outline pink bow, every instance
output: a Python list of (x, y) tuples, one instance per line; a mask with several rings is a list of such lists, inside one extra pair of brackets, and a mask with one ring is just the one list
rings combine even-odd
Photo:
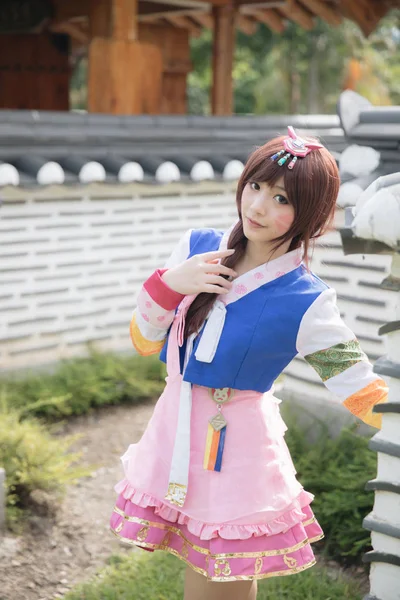
[(304, 157), (308, 154), (313, 150), (319, 149), (323, 147), (323, 145), (316, 142), (309, 142), (305, 140), (298, 136), (292, 126), (288, 126), (288, 132), (289, 136), (284, 139), (284, 144), (285, 150), (294, 156), (300, 157)]

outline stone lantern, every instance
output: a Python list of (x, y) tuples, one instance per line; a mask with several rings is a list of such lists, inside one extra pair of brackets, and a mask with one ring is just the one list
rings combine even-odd
[(366, 484), (366, 490), (373, 490), (375, 494), (373, 510), (364, 520), (363, 527), (371, 532), (372, 550), (364, 555), (363, 560), (370, 564), (370, 592), (363, 600), (400, 600), (400, 172), (378, 178), (359, 197), (354, 208), (346, 208), (346, 226), (341, 232), (344, 254), (390, 253), (392, 257), (391, 271), (381, 284), (382, 289), (392, 290), (397, 297), (391, 321), (383, 325), (379, 330), (379, 334), (385, 336), (387, 354), (375, 362), (374, 371), (387, 381), (389, 388), (389, 396), (387, 403), (375, 405), (374, 412), (382, 413), (382, 429), (370, 439), (369, 447), (378, 453), (377, 477)]

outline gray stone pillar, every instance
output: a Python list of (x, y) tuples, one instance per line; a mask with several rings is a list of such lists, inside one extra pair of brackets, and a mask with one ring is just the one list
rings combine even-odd
[(382, 335), (386, 335), (386, 345), (387, 355), (375, 362), (374, 371), (385, 379), (389, 385), (389, 402), (375, 406), (374, 412), (382, 413), (382, 428), (370, 441), (369, 447), (378, 453), (378, 462), (377, 477), (367, 483), (366, 489), (375, 491), (374, 510), (364, 519), (363, 526), (371, 532), (371, 542), (374, 549), (363, 556), (364, 561), (370, 563), (370, 593), (363, 600), (400, 600), (400, 254), (394, 254), (391, 274), (381, 285), (386, 289), (390, 289), (397, 293), (398, 299), (392, 321), (382, 326), (378, 332)]

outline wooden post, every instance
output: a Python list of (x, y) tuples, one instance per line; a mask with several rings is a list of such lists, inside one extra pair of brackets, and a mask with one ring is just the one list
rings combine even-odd
[(162, 53), (155, 45), (140, 43), (137, 39), (137, 0), (90, 0), (89, 14), (90, 32), (88, 90), (88, 107), (90, 112), (121, 114), (159, 113), (161, 104), (162, 68)]
[(112, 4), (112, 36), (114, 39), (129, 40), (137, 40), (138, 21), (137, 17), (138, 11), (138, 4), (137, 0), (114, 0)]
[(145, 43), (154, 45), (158, 47), (163, 57), (162, 96), (160, 110), (160, 114), (187, 114), (187, 77), (192, 68), (190, 57), (189, 30), (182, 27), (174, 27), (168, 24), (159, 25), (155, 25), (141, 21), (139, 29), (139, 41)]
[(128, 40), (133, 40), (137, 39), (137, 0), (90, 0), (89, 9), (89, 15), (90, 33), (91, 37), (101, 37)]
[(214, 21), (213, 52), (212, 66), (213, 68), (213, 78), (211, 95), (212, 115), (231, 115), (233, 111), (233, 81), (232, 76), (235, 41), (235, 18), (237, 10), (233, 3), (223, 6), (213, 6), (212, 13)]

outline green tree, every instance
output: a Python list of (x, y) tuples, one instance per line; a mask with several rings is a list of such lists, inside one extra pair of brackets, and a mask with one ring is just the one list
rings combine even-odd
[[(234, 109), (237, 114), (330, 113), (335, 112), (338, 95), (342, 91), (351, 59), (356, 60), (362, 65), (355, 90), (370, 99), (373, 104), (394, 104), (400, 102), (400, 64), (398, 58), (400, 39), (398, 24), (399, 11), (392, 11), (368, 39), (363, 36), (357, 25), (347, 20), (339, 27), (333, 27), (318, 18), (313, 31), (306, 31), (291, 21), (282, 35), (271, 32), (263, 23), (251, 37), (237, 32), (233, 73), (234, 85)], [(212, 36), (208, 29), (197, 39), (191, 41), (192, 60), (194, 69), (189, 77), (188, 96), (190, 113), (210, 114), (210, 104)]]

